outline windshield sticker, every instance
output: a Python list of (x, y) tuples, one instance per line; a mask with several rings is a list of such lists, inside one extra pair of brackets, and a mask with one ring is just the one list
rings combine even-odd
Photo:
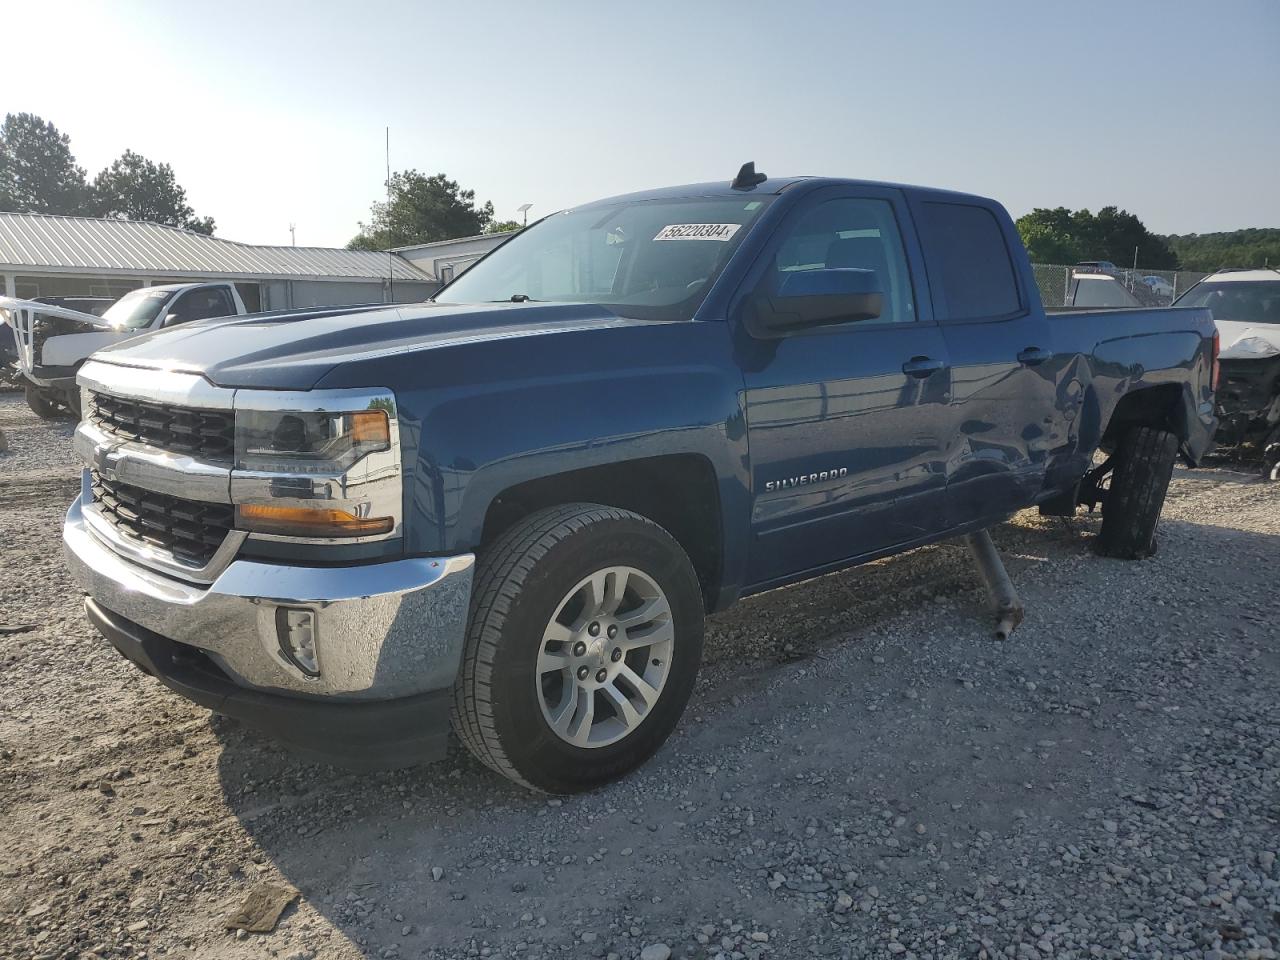
[(706, 240), (728, 242), (742, 225), (734, 223), (696, 223), (694, 224), (673, 224), (663, 227), (653, 239), (657, 241), (676, 240)]

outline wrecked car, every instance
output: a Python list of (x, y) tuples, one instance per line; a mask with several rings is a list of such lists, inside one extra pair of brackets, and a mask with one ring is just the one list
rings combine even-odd
[(1217, 413), (1220, 423), (1215, 441), (1222, 446), (1246, 446), (1260, 457), (1265, 476), (1280, 480), (1280, 269), (1222, 270), (1200, 281), (1177, 300), (1175, 305), (1208, 308), (1212, 311), (1220, 337), (1221, 382), (1217, 394)]
[(28, 406), (44, 420), (66, 415), (81, 417), (80, 394), (75, 377), (82, 364), (97, 349), (159, 329), (204, 318), (244, 315), (247, 311), (233, 283), (220, 281), (149, 286), (131, 291), (118, 299), (41, 297), (31, 301), (0, 296), (0, 320), (10, 328), (3, 332), (5, 341), (12, 339)]

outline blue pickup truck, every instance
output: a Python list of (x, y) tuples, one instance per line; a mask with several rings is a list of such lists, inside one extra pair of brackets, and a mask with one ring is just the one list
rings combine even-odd
[(748, 164), (732, 181), (648, 191), (561, 211), (516, 234), (423, 304), (193, 322), (100, 351), (80, 371), (84, 415), (74, 440), (85, 466), (81, 494), (68, 513), (63, 540), (92, 622), (127, 658), (180, 694), (307, 751), (355, 764), (404, 763), (441, 756), (450, 726), (483, 763), (526, 786), (557, 793), (588, 789), (641, 765), (668, 737), (690, 698), (700, 658), (704, 615), (751, 594), (986, 527), (1030, 506), (1060, 516), (1101, 503), (1100, 553), (1125, 559), (1148, 556), (1175, 458), (1196, 463), (1214, 434), (1215, 329), (1208, 310), (1171, 308), (1045, 313), (1013, 222), (996, 201), (953, 192), (842, 179), (765, 177)]

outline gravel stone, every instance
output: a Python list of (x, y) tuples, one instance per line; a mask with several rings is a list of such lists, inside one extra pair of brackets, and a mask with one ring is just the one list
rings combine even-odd
[[(1278, 960), (1280, 897), (1276, 820), (1280, 797), (1279, 488), (1226, 461), (1174, 473), (1155, 556), (1137, 564), (1100, 559), (1089, 550), (1099, 517), (1042, 518), (1029, 511), (992, 530), (1026, 606), (1026, 620), (1006, 643), (994, 643), (982, 589), (962, 544), (945, 543), (751, 598), (708, 620), (705, 659), (687, 715), (667, 746), (636, 774), (586, 796), (536, 797), (491, 774), (460, 751), (431, 767), (359, 775), (314, 762), (179, 698), (128, 664), (89, 628), (60, 552), (60, 522), (79, 485), (68, 424), (39, 422), (18, 394), (0, 394), (0, 426), (11, 444), (0, 456), (0, 959), (98, 956), (309, 960), (598, 957), (757, 960), (792, 957), (1023, 960)], [(227, 909), (260, 882), (303, 891), (270, 934), (231, 934), (220, 928)]]

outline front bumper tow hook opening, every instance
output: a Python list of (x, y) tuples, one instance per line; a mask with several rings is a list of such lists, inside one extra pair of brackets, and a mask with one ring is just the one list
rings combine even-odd
[(281, 607), (276, 612), (276, 624), (280, 651), (285, 660), (293, 666), (308, 679), (319, 678), (320, 672), (315, 617), (313, 610)]
[(996, 621), (994, 635), (997, 640), (1006, 640), (1024, 619), (1024, 608), (988, 531), (984, 529), (964, 537), (967, 543), (985, 587)]

